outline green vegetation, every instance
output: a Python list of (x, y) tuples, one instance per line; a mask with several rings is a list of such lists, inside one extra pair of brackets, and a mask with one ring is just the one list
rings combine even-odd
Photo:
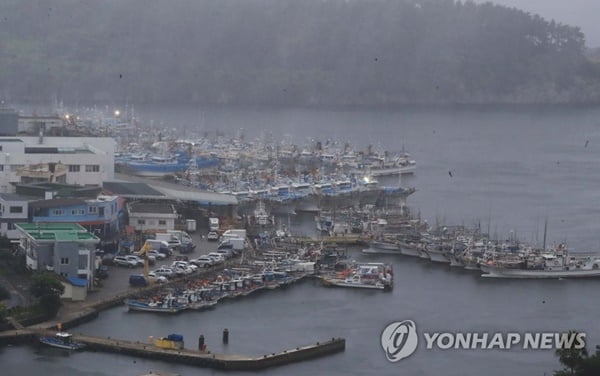
[(61, 305), (60, 295), (64, 292), (64, 287), (55, 274), (48, 272), (41, 272), (33, 274), (30, 290), (33, 296), (39, 299), (39, 305), (46, 314), (51, 317), (55, 316)]
[(2, 323), (7, 316), (7, 312), (8, 312), (6, 307), (4, 303), (2, 302), (0, 302), (0, 323)]
[(10, 292), (4, 287), (0, 285), (0, 300), (4, 300), (10, 298)]
[(5, 0), (0, 7), (3, 18), (0, 28), (0, 98), (16, 101), (48, 101), (50, 97), (72, 102), (108, 101), (114, 103), (283, 104), (310, 105), (390, 105), (412, 103), (578, 103), (600, 102), (600, 66), (586, 58), (585, 38), (578, 28), (564, 25), (513, 8), (455, 0), (244, 0), (214, 0), (149, 2), (145, 0), (108, 0), (102, 1), (48, 0), (33, 6), (20, 0)]
[(558, 349), (555, 353), (563, 367), (564, 368), (554, 373), (555, 376), (595, 376), (600, 375), (600, 347), (596, 345), (596, 353), (592, 355), (589, 355), (586, 348), (578, 349), (572, 348)]

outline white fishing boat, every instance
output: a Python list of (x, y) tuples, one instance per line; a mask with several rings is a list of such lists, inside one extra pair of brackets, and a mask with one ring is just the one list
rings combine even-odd
[(368, 263), (357, 265), (339, 276), (333, 277), (323, 277), (323, 284), (327, 286), (347, 287), (382, 290), (388, 291), (392, 289), (393, 285), (393, 275), (391, 266), (381, 263)]
[(492, 260), (486, 264), (481, 265), (482, 277), (499, 278), (543, 278), (547, 279), (570, 278), (600, 278), (600, 258), (595, 257), (575, 258), (570, 258), (565, 255), (546, 254), (541, 256), (542, 260), (542, 264), (530, 265), (526, 265), (521, 268), (511, 268), (496, 266)]
[(382, 282), (378, 280), (364, 279), (359, 274), (355, 274), (351, 276), (344, 279), (337, 279), (333, 278), (329, 279), (324, 279), (323, 281), (325, 285), (335, 286), (342, 287), (348, 287), (359, 288), (372, 289), (385, 290), (390, 288), (389, 286)]

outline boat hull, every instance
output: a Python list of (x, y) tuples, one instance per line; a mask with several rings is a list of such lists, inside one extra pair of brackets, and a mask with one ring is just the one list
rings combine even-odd
[(401, 252), (399, 248), (397, 249), (391, 249), (371, 248), (367, 248), (369, 249), (364, 249), (363, 248), (362, 253), (367, 254), (392, 254), (401, 255)]
[(420, 257), (420, 252), (418, 249), (407, 247), (401, 247), (400, 253), (403, 255), (407, 256), (416, 257)]
[(536, 270), (514, 269), (493, 267), (493, 266), (482, 265), (480, 268), (483, 273), (481, 277), (496, 278), (501, 278), (544, 279), (575, 278), (600, 278), (600, 269), (586, 270), (558, 270), (554, 271), (546, 270)]
[(85, 348), (85, 344), (76, 342), (65, 343), (52, 337), (41, 337), (39, 342), (45, 345), (52, 347), (61, 349), (74, 351), (81, 350)]
[(327, 286), (354, 288), (370, 289), (383, 291), (386, 290), (391, 290), (391, 286), (382, 284), (373, 284), (359, 283), (347, 282), (343, 280), (327, 279), (329, 280), (324, 280), (324, 284)]
[(158, 313), (177, 313), (185, 309), (187, 307), (181, 306), (161, 307), (155, 306), (151, 306), (147, 304), (134, 301), (126, 301), (125, 303), (127, 306), (129, 311), (151, 312)]
[(431, 261), (433, 262), (442, 263), (450, 263), (450, 260), (443, 254), (445, 253), (434, 251), (428, 250), (427, 252)]

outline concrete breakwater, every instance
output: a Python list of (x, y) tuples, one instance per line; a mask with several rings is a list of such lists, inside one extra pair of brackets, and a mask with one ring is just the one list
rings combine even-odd
[[(190, 365), (226, 370), (236, 370), (253, 371), (275, 366), (279, 366), (301, 361), (308, 360), (345, 351), (345, 338), (335, 338), (322, 342), (255, 357), (236, 355), (211, 353), (210, 351), (198, 351), (186, 349), (164, 349), (148, 343), (115, 339), (109, 337), (105, 338), (83, 335), (74, 335), (73, 339), (78, 342), (86, 344), (86, 350), (106, 352)], [(42, 335), (52, 335), (53, 332), (41, 330), (22, 329), (14, 331), (7, 331), (0, 333), (0, 345), (29, 343), (38, 343), (38, 338)]]

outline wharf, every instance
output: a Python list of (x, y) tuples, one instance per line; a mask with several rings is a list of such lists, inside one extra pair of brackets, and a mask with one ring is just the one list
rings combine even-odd
[[(225, 354), (216, 354), (209, 351), (198, 351), (186, 349), (173, 350), (160, 348), (148, 343), (115, 339), (109, 337), (105, 338), (83, 335), (73, 335), (73, 340), (86, 344), (86, 350), (116, 353), (126, 355), (189, 365), (226, 370), (236, 370), (253, 371), (275, 366), (279, 366), (320, 357), (344, 351), (345, 347), (345, 338), (334, 338), (330, 340), (279, 352), (256, 357)], [(55, 333), (50, 331), (22, 329), (24, 330), (8, 331), (0, 333), (0, 343), (11, 343), (34, 342), (41, 335), (51, 335)]]

